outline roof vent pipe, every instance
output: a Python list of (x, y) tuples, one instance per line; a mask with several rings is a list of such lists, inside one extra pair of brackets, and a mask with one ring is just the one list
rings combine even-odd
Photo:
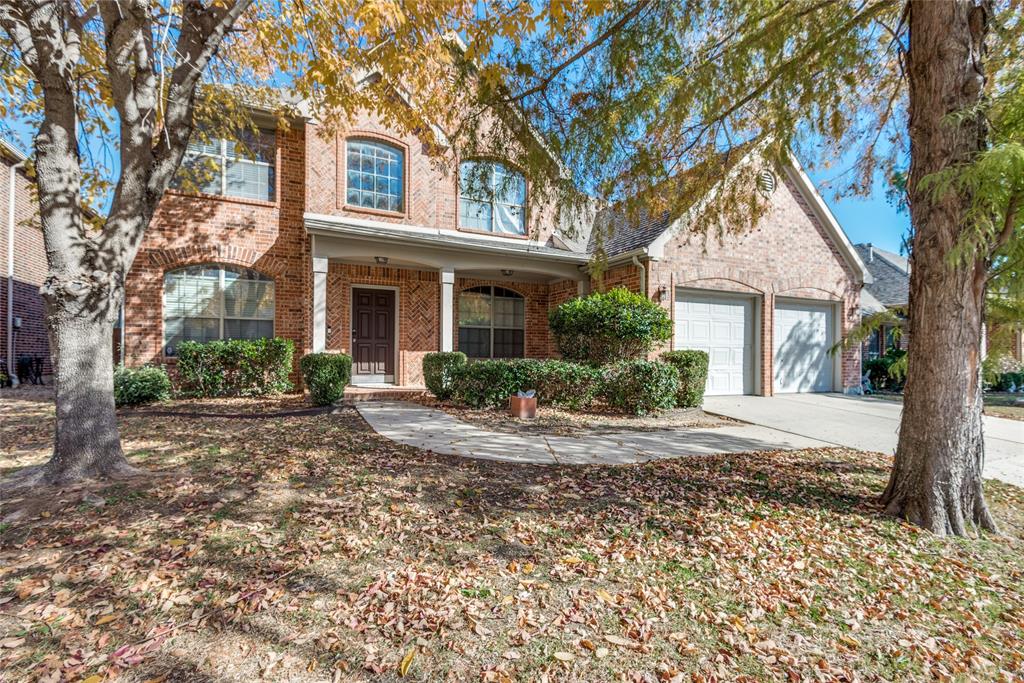
[(642, 295), (646, 296), (646, 274), (647, 276), (646, 268), (635, 254), (632, 258), (632, 263), (638, 268), (639, 274), (639, 290)]

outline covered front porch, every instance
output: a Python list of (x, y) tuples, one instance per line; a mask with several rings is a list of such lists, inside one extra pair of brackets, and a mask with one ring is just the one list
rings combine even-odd
[(589, 291), (588, 256), (524, 240), (422, 228), (359, 219), (306, 215), (306, 227), (312, 238), (313, 351), (343, 352), (353, 356), (353, 385), (422, 387), (422, 359), (429, 352), (461, 350), (472, 357), (548, 357), (556, 353), (547, 325), (548, 310), (566, 300)]

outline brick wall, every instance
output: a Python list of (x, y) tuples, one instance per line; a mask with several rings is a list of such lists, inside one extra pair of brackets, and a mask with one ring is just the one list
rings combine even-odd
[[(312, 125), (307, 126), (306, 150), (308, 161), (307, 211), (313, 213), (453, 230), (458, 229), (458, 165), (447, 150), (432, 150), (414, 135), (402, 135), (390, 128), (373, 112), (361, 112), (355, 116), (353, 122), (332, 137), (323, 128)], [(350, 206), (345, 201), (345, 175), (346, 141), (351, 138), (376, 140), (402, 150), (404, 157), (405, 204), (401, 212), (388, 212)], [(554, 212), (551, 204), (538, 202), (539, 206), (529, 206), (527, 224), (530, 237), (542, 243), (548, 243), (555, 228)]]
[(310, 248), (303, 221), (305, 194), (305, 136), (302, 127), (294, 127), (277, 133), (276, 182), (275, 201), (271, 202), (224, 197), (188, 195), (170, 191), (159, 206), (126, 282), (125, 333), (126, 362), (131, 365), (167, 361), (163, 354), (163, 277), (165, 272), (188, 265), (215, 263), (250, 267), (273, 278), (275, 283), (275, 335), (290, 339), (295, 343), (297, 358), (310, 349), (311, 281)]
[[(14, 251), (15, 259), (12, 314), (21, 319), (21, 327), (14, 332), (15, 356), (40, 356), (45, 359), (44, 373), (52, 373), (46, 324), (44, 303), (39, 291), (48, 270), (42, 233), (38, 218), (38, 206), (32, 195), (31, 183), (23, 172), (17, 172), (15, 187), (15, 228)], [(7, 223), (9, 175), (15, 161), (0, 153), (0, 213), (3, 233), (0, 239), (0, 257), (3, 285), (0, 295), (0, 358), (7, 359), (7, 259)]]
[[(761, 299), (761, 387), (766, 396), (772, 394), (772, 335), (775, 298), (781, 296), (834, 302), (840, 307), (841, 333), (856, 325), (860, 317), (857, 278), (813, 214), (797, 188), (788, 180), (780, 183), (772, 199), (772, 207), (755, 228), (740, 234), (728, 234), (720, 240), (680, 234), (671, 239), (661, 260), (648, 263), (647, 294), (652, 297), (661, 296), (661, 303), (672, 315), (676, 288), (682, 287), (754, 294)], [(843, 351), (841, 372), (843, 387), (858, 387), (860, 380), (860, 347)], [(608, 270), (606, 282), (627, 277), (630, 265)]]

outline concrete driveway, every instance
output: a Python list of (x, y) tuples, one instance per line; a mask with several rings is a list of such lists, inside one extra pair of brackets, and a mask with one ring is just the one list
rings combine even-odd
[[(771, 397), (745, 396), (716, 396), (705, 398), (705, 411), (836, 445), (893, 454), (896, 450), (902, 403), (893, 401), (835, 394), (790, 394)], [(1024, 422), (1001, 418), (984, 416), (984, 427), (986, 449), (985, 476), (1024, 487)]]

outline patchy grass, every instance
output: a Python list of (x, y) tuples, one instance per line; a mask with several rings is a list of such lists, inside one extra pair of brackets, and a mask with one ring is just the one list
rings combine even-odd
[[(988, 392), (984, 393), (984, 413), (987, 415), (1024, 421), (1024, 394), (1018, 394)], [(873, 398), (877, 398), (886, 400), (902, 402), (904, 396), (900, 393), (879, 392), (869, 396)]]
[[(52, 491), (5, 501), (0, 539), (0, 680), (325, 681), (396, 680), (402, 668), (410, 680), (827, 680), (958, 679), (1019, 680), (1024, 674), (1024, 491), (992, 482), (987, 494), (1006, 535), (975, 540), (938, 539), (880, 516), (875, 500), (884, 485), (888, 461), (880, 455), (833, 449), (690, 458), (619, 467), (545, 467), (459, 460), (396, 446), (372, 433), (352, 410), (333, 414), (248, 419), (169, 417), (135, 412), (121, 416), (126, 452), (148, 476), (107, 486)], [(1, 404), (5, 470), (45, 459), (52, 406), (11, 400)]]

